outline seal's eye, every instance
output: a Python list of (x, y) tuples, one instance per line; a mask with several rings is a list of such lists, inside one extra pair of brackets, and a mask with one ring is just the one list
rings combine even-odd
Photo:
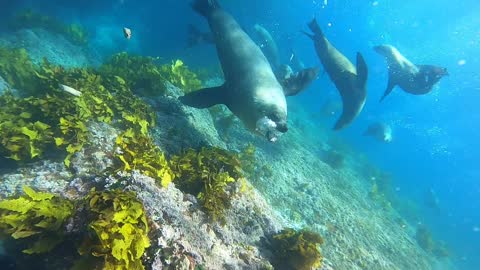
[(274, 114), (270, 114), (272, 115), (269, 115), (269, 117), (272, 121), (277, 122), (281, 119), (277, 116), (279, 115)]

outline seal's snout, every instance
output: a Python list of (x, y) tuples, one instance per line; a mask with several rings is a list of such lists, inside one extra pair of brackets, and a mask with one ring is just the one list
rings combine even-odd
[(281, 123), (277, 123), (276, 129), (280, 132), (285, 133), (288, 131), (288, 127), (286, 123), (282, 122)]

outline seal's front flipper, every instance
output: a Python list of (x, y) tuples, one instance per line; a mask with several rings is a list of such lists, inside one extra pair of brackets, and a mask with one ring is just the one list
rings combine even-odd
[(356, 62), (357, 60), (356, 66), (357, 80), (357, 87), (359, 87), (361, 89), (365, 89), (366, 82), (368, 78), (368, 68), (365, 61), (363, 57), (360, 53), (357, 53)]
[(389, 79), (387, 87), (383, 95), (380, 100), (381, 103), (385, 98), (386, 96), (390, 94), (395, 86), (395, 85), (394, 81), (393, 83), (390, 77), (389, 78)]
[(218, 87), (206, 88), (194, 91), (183, 96), (178, 99), (185, 105), (197, 108), (208, 108), (217, 104), (227, 104), (227, 98), (225, 89), (224, 85)]
[(291, 96), (295, 95), (299, 93), (308, 87), (318, 76), (320, 70), (317, 66), (312, 68), (307, 68), (302, 70), (291, 76), (286, 79), (280, 81), (281, 85), (282, 85), (285, 96)]

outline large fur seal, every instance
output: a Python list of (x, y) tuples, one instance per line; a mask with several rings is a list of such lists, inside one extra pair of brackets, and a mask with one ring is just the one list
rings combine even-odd
[(448, 75), (447, 69), (442, 67), (430, 65), (415, 65), (407, 59), (394, 47), (390, 45), (380, 45), (374, 47), (374, 50), (386, 58), (389, 73), (389, 77), (387, 87), (383, 95), (380, 100), (381, 101), (389, 94), (390, 94), (396, 85), (400, 86), (405, 92), (416, 95), (421, 95), (429, 93), (432, 89), (433, 85), (437, 83), (443, 76)]
[(274, 141), (283, 133), (287, 132), (287, 106), (282, 87), (277, 80), (268, 61), (260, 49), (242, 29), (231, 15), (224, 11), (216, 0), (195, 0), (192, 4), (193, 9), (207, 19), (215, 40), (216, 47), (226, 81), (222, 86), (198, 90), (179, 98), (183, 104), (199, 108), (206, 108), (218, 104), (225, 104), (250, 130), (259, 132), (266, 136), (269, 141)]
[(357, 52), (357, 68), (327, 40), (315, 19), (307, 25), (314, 34), (304, 33), (314, 41), (317, 54), (326, 72), (335, 85), (341, 96), (343, 104), (343, 110), (339, 120), (338, 119), (333, 129), (338, 130), (343, 128), (350, 124), (359, 114), (363, 108), (365, 103), (367, 93), (366, 88), (366, 83), (368, 75), (368, 71), (367, 66), (361, 54)]

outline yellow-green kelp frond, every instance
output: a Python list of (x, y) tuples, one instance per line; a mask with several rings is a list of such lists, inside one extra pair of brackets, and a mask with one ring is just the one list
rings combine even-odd
[(28, 187), (23, 187), (24, 195), (17, 198), (11, 198), (0, 201), (0, 231), (4, 234), (9, 235), (15, 239), (21, 240), (27, 243), (28, 248), (22, 251), (25, 253), (30, 254), (49, 252), (64, 240), (65, 225), (67, 221), (73, 214), (73, 204), (69, 201), (53, 194), (41, 192), (37, 192)]
[[(21, 96), (30, 96), (26, 98), (15, 97), (9, 92), (0, 96), (0, 104), (2, 108), (0, 115), (0, 155), (14, 160), (27, 162), (41, 157), (47, 148), (54, 145), (63, 149), (68, 153), (64, 161), (68, 168), (72, 156), (83, 148), (88, 142), (89, 131), (87, 127), (89, 121), (95, 121), (115, 124), (124, 130), (132, 129), (146, 136), (150, 127), (155, 126), (156, 116), (152, 108), (142, 100), (131, 92), (124, 79), (118, 76), (108, 76), (102, 77), (97, 71), (87, 68), (75, 68), (67, 69), (52, 64), (45, 60), (37, 68), (28, 71), (30, 77), (35, 78), (29, 86), (36, 91), (20, 91)], [(61, 84), (75, 89), (80, 95), (73, 95), (60, 89)], [(0, 63), (0, 71), (10, 74), (18, 69), (3, 69)]]
[(107, 60), (100, 68), (99, 70), (102, 76), (118, 76), (124, 79), (128, 87), (132, 89), (135, 92), (150, 96), (161, 95), (165, 94), (165, 80), (161, 74), (160, 67), (156, 64), (157, 58), (144, 56), (130, 55), (126, 52), (122, 52), (114, 55)]
[(161, 70), (162, 76), (171, 83), (175, 86), (183, 90), (185, 94), (193, 91), (202, 88), (202, 83), (195, 72), (191, 71), (184, 63), (182, 60), (177, 59), (170, 64), (162, 65)]
[(90, 255), (103, 258), (104, 262), (103, 269), (108, 270), (112, 269), (119, 270), (137, 270), (144, 269), (141, 259), (146, 249), (151, 245), (148, 236), (149, 229), (143, 205), (136, 197), (134, 193), (128, 192), (124, 192), (119, 190), (99, 192), (92, 190), (87, 198), (86, 207), (91, 216), (91, 221), (89, 227), (93, 233), (88, 236), (78, 250), (81, 255)]
[(151, 57), (134, 55), (130, 55), (125, 52), (122, 52), (113, 56), (104, 63), (100, 68), (100, 73), (104, 76), (118, 76), (123, 78), (127, 84), (134, 92), (149, 96), (164, 95), (166, 89), (165, 82), (169, 82), (181, 89), (186, 93), (202, 88), (202, 83), (195, 72), (191, 71), (181, 60), (174, 61), (170, 64), (158, 65), (159, 57)]
[(159, 147), (154, 144), (151, 138), (140, 132), (132, 130), (134, 129), (129, 129), (116, 138), (116, 144), (118, 148), (115, 155), (118, 166), (122, 170), (128, 172), (133, 170), (137, 170), (146, 175), (156, 179), (159, 184), (166, 188), (173, 178), (173, 173), (166, 158), (159, 148)]
[(274, 260), (272, 263), (275, 268), (284, 269), (306, 270), (317, 269), (321, 267), (323, 258), (319, 249), (319, 245), (323, 244), (323, 239), (319, 234), (306, 230), (297, 231), (291, 228), (287, 228), (274, 235), (271, 238), (271, 248), (274, 255)]
[(175, 184), (183, 191), (197, 196), (202, 206), (213, 220), (225, 221), (224, 216), (226, 209), (230, 207), (233, 194), (233, 190), (228, 187), (242, 177), (241, 163), (236, 154), (219, 148), (203, 148), (199, 151), (190, 149), (180, 155), (172, 157), (170, 164), (175, 175)]

